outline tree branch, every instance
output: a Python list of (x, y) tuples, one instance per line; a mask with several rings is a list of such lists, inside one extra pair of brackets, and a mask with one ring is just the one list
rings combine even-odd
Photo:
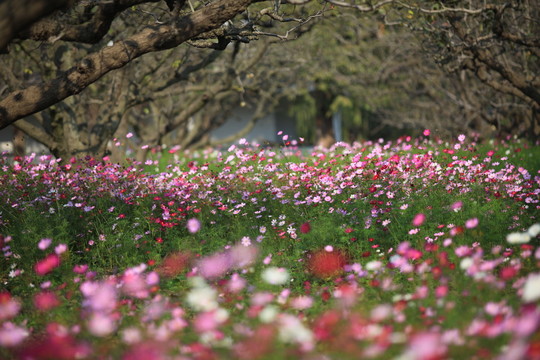
[(4, 51), (6, 47), (19, 32), (29, 26), (33, 23), (61, 8), (72, 6), (73, 0), (5, 0), (0, 3), (0, 52)]
[(33, 124), (26, 119), (22, 119), (13, 124), (14, 126), (22, 131), (27, 135), (39, 142), (51, 150), (57, 148), (58, 144), (51, 135), (46, 132), (41, 128)]
[(18, 37), (22, 39), (30, 39), (38, 41), (55, 41), (59, 40), (93, 44), (99, 42), (108, 32), (113, 21), (118, 14), (131, 7), (139, 4), (159, 1), (161, 0), (114, 0), (87, 6), (89, 10), (95, 6), (98, 8), (90, 18), (85, 14), (77, 14), (79, 23), (77, 24), (70, 24), (60, 19), (53, 16), (45, 18), (35, 23), (26, 30), (20, 33)]
[(6, 97), (0, 101), (0, 130), (19, 119), (44, 109), (72, 95), (78, 94), (88, 86), (110, 71), (122, 67), (143, 54), (175, 47), (200, 34), (217, 28), (225, 22), (246, 9), (254, 0), (217, 0), (191, 14), (161, 25), (147, 26), (138, 33), (125, 40), (119, 41), (111, 46), (107, 46), (96, 53), (91, 54), (82, 59), (79, 63), (53, 80), (12, 92)]
[(268, 97), (264, 97), (263, 99), (259, 101), (255, 110), (253, 114), (244, 128), (237, 133), (231, 135), (222, 139), (216, 140), (210, 142), (210, 146), (214, 146), (226, 144), (234, 142), (240, 138), (247, 135), (255, 126), (258, 121), (268, 113), (267, 105), (269, 101)]

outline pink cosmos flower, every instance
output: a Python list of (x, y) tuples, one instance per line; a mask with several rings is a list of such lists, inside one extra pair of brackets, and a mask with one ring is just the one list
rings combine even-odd
[(224, 275), (231, 267), (231, 260), (229, 255), (224, 253), (219, 253), (214, 255), (206, 257), (200, 260), (198, 264), (199, 271), (202, 276), (206, 278), (216, 278)]
[(213, 311), (203, 312), (197, 315), (194, 320), (194, 325), (197, 332), (202, 333), (214, 330), (219, 326), (220, 322), (218, 316), (216, 316), (217, 310), (211, 310)]
[(425, 221), (426, 219), (426, 215), (422, 213), (419, 213), (415, 215), (412, 222), (413, 226), (417, 227), (422, 225)]
[(61, 255), (63, 253), (67, 251), (67, 245), (65, 244), (60, 244), (55, 247), (55, 252), (57, 255)]
[(227, 284), (227, 289), (232, 292), (235, 293), (241, 291), (246, 285), (246, 280), (241, 277), (238, 273), (234, 273), (231, 277), (231, 278)]
[(243, 236), (241, 240), (241, 244), (246, 247), (251, 245), (251, 239), (247, 236)]
[(100, 312), (94, 312), (90, 317), (87, 324), (88, 329), (91, 334), (101, 337), (106, 336), (110, 334), (116, 330), (116, 324), (114, 320), (108, 315)]
[(437, 298), (441, 298), (445, 297), (448, 293), (448, 287), (445, 285), (439, 285), (435, 290), (435, 295)]
[(52, 242), (52, 239), (48, 238), (44, 238), (40, 240), (38, 244), (38, 248), (41, 250), (44, 250), (48, 248)]
[(201, 228), (201, 224), (199, 220), (195, 218), (192, 218), (188, 220), (186, 226), (189, 232), (193, 234), (193, 233), (197, 233), (200, 229)]
[(93, 311), (106, 313), (111, 312), (115, 309), (117, 300), (117, 294), (116, 287), (112, 284), (104, 282), (102, 283), (98, 283), (87, 281), (81, 285), (81, 291), (86, 298), (85, 305), (89, 306)]
[(19, 345), (22, 342), (28, 337), (29, 333), (25, 328), (16, 325), (10, 322), (4, 322), (0, 328), (0, 346), (7, 347), (11, 347)]
[(425, 136), (429, 136), (431, 132), (430, 129), (426, 129), (423, 131), (423, 135)]
[(467, 256), (471, 254), (472, 251), (473, 250), (468, 247), (468, 246), (464, 245), (457, 247), (455, 250), (455, 254), (459, 257)]
[(458, 202), (455, 202), (451, 205), (450, 209), (456, 212), (459, 211), (462, 207), (463, 206), (463, 202), (461, 201), (456, 201)]
[(21, 307), (20, 302), (12, 297), (10, 293), (6, 292), (2, 292), (0, 295), (0, 322), (14, 317), (18, 314)]
[(477, 227), (479, 223), (479, 222), (478, 218), (471, 218), (466, 221), (465, 226), (468, 229), (472, 229)]
[(291, 301), (291, 307), (298, 310), (304, 310), (310, 308), (313, 304), (313, 300), (314, 299), (309, 296), (300, 296), (293, 298)]
[(441, 334), (434, 332), (422, 332), (414, 335), (410, 342), (409, 347), (408, 355), (411, 356), (406, 358), (421, 359), (438, 359), (443, 358), (446, 353), (447, 349), (446, 345), (441, 341)]
[(127, 269), (122, 277), (123, 285), (122, 289), (125, 294), (138, 298), (146, 298), (149, 294), (145, 280), (142, 276), (131, 269)]
[(268, 292), (259, 292), (252, 295), (251, 299), (251, 303), (256, 306), (263, 306), (270, 302), (274, 300), (274, 296), (272, 293)]
[(153, 286), (159, 284), (160, 279), (158, 273), (154, 271), (151, 272), (146, 275), (146, 284), (149, 286)]
[(88, 265), (75, 265), (73, 269), (73, 272), (79, 274), (85, 274), (88, 269)]
[(230, 259), (232, 268), (244, 268), (252, 264), (256, 259), (258, 255), (258, 247), (252, 245), (247, 247), (239, 244), (232, 247), (228, 252)]
[(37, 263), (36, 264), (34, 268), (35, 272), (39, 275), (42, 276), (47, 274), (51, 272), (57, 267), (60, 265), (60, 259), (58, 255), (56, 254), (50, 254), (42, 260)]

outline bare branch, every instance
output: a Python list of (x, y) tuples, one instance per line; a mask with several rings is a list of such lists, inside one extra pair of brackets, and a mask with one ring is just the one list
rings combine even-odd
[(495, 5), (489, 4), (477, 9), (472, 9), (459, 7), (457, 8), (445, 6), (443, 2), (437, 2), (440, 8), (436, 9), (428, 9), (415, 5), (411, 5), (398, 0), (383, 0), (373, 4), (361, 5), (338, 0), (325, 0), (325, 1), (338, 7), (353, 8), (361, 12), (371, 12), (387, 5), (398, 5), (409, 10), (415, 10), (422, 13), (429, 14), (457, 13), (474, 14), (479, 14), (488, 10), (499, 8)]
[(77, 65), (62, 73), (56, 79), (37, 85), (30, 86), (25, 89), (13, 92), (0, 101), (0, 129), (5, 127), (21, 118), (44, 109), (72, 95), (77, 94), (112, 70), (120, 68), (142, 55), (148, 53), (175, 47), (196, 36), (219, 27), (226, 21), (245, 10), (253, 0), (218, 0), (188, 15), (166, 24), (145, 27), (138, 33), (125, 40), (117, 42), (83, 58)]
[(51, 16), (38, 21), (25, 31), (18, 34), (18, 38), (52, 42), (60, 40), (73, 42), (90, 43), (97, 43), (107, 34), (113, 21), (118, 14), (131, 7), (143, 3), (156, 2), (161, 0), (115, 0), (107, 2), (99, 2), (95, 4), (87, 4), (89, 8), (98, 7), (89, 19), (82, 13), (76, 13), (75, 7), (71, 9), (73, 14), (79, 23), (73, 24), (67, 23), (62, 18)]
[(303, 19), (299, 18), (284, 18), (284, 17), (280, 15), (275, 13), (273, 8), (266, 8), (258, 12), (261, 14), (260, 15), (264, 16), (265, 15), (270, 17), (271, 19), (276, 20), (280, 22), (298, 22), (300, 23), (304, 21)]
[(276, 37), (280, 39), (281, 40), (290, 40), (289, 37), (291, 33), (315, 19), (323, 16), (327, 9), (323, 8), (323, 9), (301, 21), (299, 24), (287, 30), (285, 34), (283, 35), (272, 33), (260, 31), (254, 31), (253, 33), (254, 35), (258, 35), (272, 37)]
[(51, 135), (46, 132), (41, 128), (33, 124), (27, 119), (22, 119), (12, 124), (17, 128), (21, 130), (26, 134), (35, 140), (46, 146), (47, 148), (52, 150), (56, 148), (58, 144)]

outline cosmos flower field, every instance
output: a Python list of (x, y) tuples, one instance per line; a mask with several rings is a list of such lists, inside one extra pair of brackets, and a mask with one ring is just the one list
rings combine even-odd
[(512, 139), (479, 144), (463, 135), (450, 144), (427, 136), (347, 145), (340, 142), (329, 149), (303, 150), (285, 136), (283, 146), (267, 148), (241, 140), (230, 148), (183, 154), (175, 147), (143, 165), (128, 161), (120, 165), (90, 158), (60, 161), (48, 156), (19, 159), (0, 157), (0, 358), (5, 359), (414, 359), (540, 359), (540, 218), (539, 146)]

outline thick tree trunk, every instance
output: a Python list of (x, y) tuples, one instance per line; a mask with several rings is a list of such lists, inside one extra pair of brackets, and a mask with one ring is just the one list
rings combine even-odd
[(325, 148), (329, 147), (336, 142), (332, 125), (332, 119), (331, 117), (319, 115), (316, 119), (316, 131), (317, 145)]
[(335, 136), (332, 123), (332, 115), (329, 113), (331, 104), (333, 100), (332, 94), (328, 92), (320, 90), (316, 90), (311, 93), (316, 102), (317, 109), (316, 122), (316, 145), (327, 148), (336, 142)]
[(23, 156), (26, 154), (25, 137), (25, 133), (21, 130), (17, 128), (13, 128), (13, 136), (12, 140), (13, 148), (13, 155), (16, 156)]

